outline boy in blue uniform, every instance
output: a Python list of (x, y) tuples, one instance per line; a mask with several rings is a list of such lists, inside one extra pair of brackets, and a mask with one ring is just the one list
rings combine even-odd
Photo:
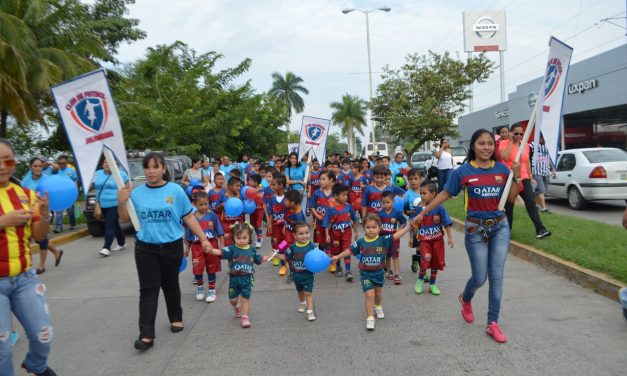
[[(413, 168), (408, 171), (409, 188), (406, 192), (404, 198), (404, 214), (407, 215), (409, 220), (413, 219), (418, 213), (418, 208), (421, 202), (420, 187), (422, 180), (422, 174), (420, 170), (416, 168)], [(412, 257), (411, 269), (414, 273), (418, 272), (421, 260), (419, 233), (420, 232), (412, 230), (410, 233), (409, 242), (409, 247), (415, 249), (415, 253)]]
[[(357, 240), (357, 230), (355, 225), (356, 217), (354, 210), (351, 205), (347, 203), (348, 199), (348, 187), (340, 183), (336, 183), (332, 188), (332, 192), (334, 200), (327, 209), (322, 224), (325, 229), (326, 242), (330, 245), (330, 255), (336, 255), (348, 248), (353, 240), (353, 233)], [(352, 282), (353, 278), (350, 268), (350, 257), (345, 257), (344, 260), (346, 271), (345, 277), (347, 282)], [(336, 277), (343, 277), (342, 269), (339, 261), (336, 261)]]
[(386, 256), (392, 246), (394, 241), (399, 239), (408, 232), (409, 226), (404, 227), (393, 234), (389, 235), (380, 236), (381, 226), (381, 219), (376, 215), (370, 214), (364, 218), (363, 225), (365, 233), (364, 238), (359, 239), (352, 244), (349, 249), (345, 250), (338, 255), (332, 257), (332, 262), (335, 262), (343, 257), (353, 254), (359, 260), (360, 278), (362, 289), (364, 293), (367, 318), (366, 323), (367, 330), (374, 330), (375, 322), (374, 315), (380, 319), (384, 319), (384, 314), (382, 306), (382, 289), (384, 282), (384, 269)]
[(381, 210), (381, 196), (384, 191), (389, 191), (393, 192), (395, 196), (403, 196), (405, 192), (403, 189), (395, 185), (388, 185), (388, 181), (390, 180), (390, 172), (388, 168), (382, 165), (378, 165), (373, 168), (374, 184), (365, 187), (362, 196), (361, 214), (363, 219), (368, 214), (376, 213)]
[[(382, 195), (382, 209), (377, 213), (382, 223), (382, 229), (380, 235), (387, 235), (395, 233), (399, 227), (405, 226), (406, 220), (401, 211), (394, 208), (394, 194), (390, 191), (385, 191)], [(396, 285), (400, 285), (402, 280), (400, 276), (400, 264), (399, 260), (400, 242), (399, 240), (395, 240), (386, 259), (387, 279), (394, 280)]]
[(341, 185), (350, 186), (350, 182), (353, 178), (352, 167), (350, 160), (346, 158), (342, 162), (342, 169), (339, 173), (339, 174), (337, 178), (337, 182), (343, 184)]

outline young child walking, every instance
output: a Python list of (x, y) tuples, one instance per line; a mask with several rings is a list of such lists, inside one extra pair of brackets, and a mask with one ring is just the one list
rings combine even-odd
[(255, 248), (260, 249), (262, 246), (263, 238), (262, 240), (263, 228), (264, 208), (263, 193), (261, 185), (261, 176), (258, 174), (251, 174), (248, 178), (248, 185), (256, 190), (254, 202), (255, 201), (256, 206), (255, 210), (250, 216), (250, 223), (253, 227), (255, 231), (256, 237), (256, 241)]
[[(453, 248), (452, 227), (452, 222), (445, 208), (441, 205), (427, 213), (423, 213), (423, 219), (418, 230), (420, 239), (422, 259), (419, 275), (415, 285), (415, 293), (422, 294), (424, 285), (423, 280), (426, 274), (427, 268), (430, 268), (429, 287), (431, 294), (436, 295), (440, 295), (440, 291), (436, 283), (437, 273), (445, 268), (445, 259), (444, 230), (446, 229), (449, 247)], [(434, 182), (426, 181), (421, 184), (420, 190), (422, 202), (426, 207), (437, 195), (437, 188)], [(422, 212), (422, 207), (419, 207), (418, 213)]]
[(246, 329), (251, 326), (251, 322), (249, 318), (250, 308), (250, 301), (253, 283), (254, 265), (260, 265), (268, 258), (257, 253), (256, 249), (252, 246), (253, 230), (248, 224), (242, 223), (237, 223), (231, 227), (230, 233), (234, 243), (221, 249), (213, 249), (210, 253), (228, 261), (229, 265), (229, 287), (228, 291), (230, 303), (233, 307), (236, 318), (240, 318), (241, 326)]
[[(419, 207), (421, 202), (420, 185), (422, 182), (422, 174), (420, 170), (416, 168), (412, 168), (408, 172), (409, 188), (406, 192), (404, 198), (404, 213), (408, 218), (410, 220), (414, 218), (419, 212), (417, 208)], [(420, 246), (419, 231), (411, 229), (409, 239), (408, 247), (415, 249), (415, 254), (412, 255), (411, 270), (412, 272), (417, 273), (419, 269), (421, 260)]]
[(373, 168), (374, 184), (366, 187), (363, 192), (362, 199), (362, 205), (361, 210), (362, 218), (365, 218), (366, 214), (376, 213), (381, 210), (381, 199), (383, 191), (389, 191), (393, 192), (395, 196), (403, 196), (405, 192), (403, 189), (395, 185), (388, 185), (390, 178), (390, 170), (386, 167), (382, 165), (378, 165)]
[[(186, 226), (186, 233), (185, 238), (186, 242), (190, 247), (186, 247), (184, 257), (188, 257), (190, 248), (192, 255), (192, 269), (197, 287), (196, 300), (200, 301), (204, 300), (208, 303), (214, 302), (217, 298), (216, 293), (216, 273), (221, 272), (221, 262), (220, 257), (204, 252), (200, 240)], [(196, 209), (194, 214), (203, 232), (213, 247), (219, 249), (224, 245), (224, 233), (221, 224), (217, 215), (209, 210), (209, 201), (208, 196), (204, 191), (200, 191), (193, 194), (193, 202)], [(205, 295), (203, 275), (206, 270), (207, 275), (208, 287)]]
[[(382, 223), (380, 235), (386, 235), (393, 234), (400, 228), (406, 225), (406, 220), (402, 212), (394, 208), (394, 193), (390, 191), (384, 191), (382, 194), (382, 209), (377, 214), (381, 220)], [(399, 259), (400, 245), (400, 240), (395, 240), (389, 251), (388, 256), (386, 260), (387, 278), (394, 281), (396, 285), (400, 285), (402, 281), (400, 274), (400, 263)]]
[[(230, 235), (230, 227), (237, 223), (245, 223), (245, 216), (243, 213), (237, 216), (230, 216), (223, 210), (220, 218), (223, 229), (226, 229), (225, 236), (225, 245), (228, 246), (233, 244), (233, 240)], [(240, 178), (236, 176), (232, 176), (228, 182), (227, 186), (227, 190), (225, 196), (225, 202), (231, 198), (241, 199), (240, 195), (241, 189), (242, 184)]]
[[(336, 177), (333, 172), (326, 170), (321, 173), (320, 178), (320, 188), (312, 194), (312, 197), (310, 205), (313, 218), (313, 226), (314, 230), (313, 241), (317, 244), (319, 249), (328, 252), (329, 244), (326, 239), (326, 230), (322, 225), (327, 209), (333, 200), (332, 188), (336, 181)], [(331, 264), (331, 272), (335, 273), (335, 264)]]
[[(347, 203), (348, 199), (348, 187), (340, 183), (336, 183), (332, 189), (333, 198), (334, 200), (327, 209), (321, 226), (325, 228), (326, 243), (330, 245), (330, 255), (336, 255), (349, 248), (354, 236), (357, 241), (356, 216), (353, 207)], [(350, 256), (348, 255), (344, 259), (346, 272), (345, 277), (347, 282), (352, 282), (354, 278), (350, 270), (351, 262)], [(339, 259), (335, 264), (335, 272), (337, 277), (343, 277), (342, 269)]]
[[(302, 199), (301, 193), (297, 190), (291, 189), (285, 193), (285, 197), (284, 199), (286, 211), (284, 223), (285, 223), (284, 230), (284, 240), (290, 245), (294, 244), (296, 240), (295, 237), (295, 233), (294, 224), (298, 222), (305, 222), (305, 216), (302, 210), (300, 203)], [(293, 281), (293, 274), (291, 268), (290, 269), (285, 282), (290, 283)]]
[(214, 187), (209, 190), (208, 192), (210, 209), (220, 218), (222, 215), (224, 204), (226, 200), (226, 192), (224, 187), (226, 180), (224, 174), (220, 171), (215, 174), (214, 179)]
[[(281, 174), (273, 175), (273, 179), (271, 186), (274, 194), (266, 202), (267, 233), (271, 238), (272, 249), (277, 249), (278, 245), (285, 239), (285, 233), (284, 229), (286, 212), (285, 197), (285, 189), (287, 182), (285, 175)], [(285, 276), (287, 273), (287, 267), (285, 261), (281, 259), (280, 263), (279, 276)]]
[(350, 187), (349, 200), (356, 214), (360, 216), (360, 220), (364, 218), (361, 215), (362, 195), (365, 188), (369, 183), (368, 179), (362, 173), (362, 165), (357, 161), (353, 163), (352, 172), (352, 178), (350, 181)]
[(332, 262), (336, 262), (346, 256), (353, 255), (359, 260), (360, 278), (361, 284), (365, 299), (366, 321), (366, 326), (367, 330), (374, 330), (375, 326), (375, 314), (378, 319), (384, 319), (384, 312), (382, 306), (382, 288), (385, 280), (384, 269), (386, 256), (392, 246), (394, 240), (398, 240), (409, 231), (409, 226), (404, 227), (393, 234), (389, 235), (380, 236), (381, 228), (381, 220), (376, 214), (369, 214), (364, 218), (363, 225), (365, 236), (354, 242), (350, 247), (339, 254), (331, 258)]

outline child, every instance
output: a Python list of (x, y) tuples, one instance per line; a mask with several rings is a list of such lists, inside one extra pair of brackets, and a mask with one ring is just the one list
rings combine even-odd
[[(421, 201), (420, 190), (420, 185), (422, 181), (422, 173), (418, 168), (413, 168), (408, 171), (409, 188), (404, 197), (404, 212), (408, 217), (409, 220), (413, 219), (418, 213), (418, 207)], [(410, 233), (409, 242), (409, 247), (415, 249), (415, 253), (412, 257), (411, 269), (414, 273), (418, 272), (419, 267), (421, 260), (420, 246), (419, 231), (412, 230)]]
[(224, 187), (226, 180), (224, 174), (221, 172), (217, 172), (214, 177), (214, 182), (215, 186), (211, 189), (208, 192), (210, 209), (219, 217), (221, 217), (223, 211), (224, 203), (226, 200), (226, 193)]
[[(423, 220), (420, 225), (419, 231), (422, 259), (419, 275), (415, 287), (415, 292), (420, 295), (423, 291), (423, 279), (429, 266), (431, 270), (429, 282), (430, 292), (434, 295), (440, 295), (440, 291), (435, 282), (437, 276), (438, 270), (443, 270), (445, 265), (445, 251), (443, 235), (444, 227), (446, 230), (449, 247), (453, 248), (453, 241), (451, 228), (452, 222), (443, 206), (438, 206), (433, 210), (425, 214)], [(436, 184), (430, 181), (426, 181), (421, 184), (420, 188), (422, 205), (427, 205), (434, 199), (437, 194)], [(423, 210), (420, 206), (418, 214)]]
[[(223, 229), (227, 229), (225, 235), (225, 246), (233, 245), (233, 240), (230, 235), (230, 231), (229, 230), (231, 226), (237, 223), (245, 223), (245, 217), (243, 213), (235, 217), (227, 215), (227, 214), (224, 210), (220, 218), (222, 225)], [(230, 198), (236, 198), (241, 200), (240, 196), (241, 186), (241, 180), (236, 176), (232, 176), (228, 182), (227, 186), (227, 190), (225, 196), (225, 202)]]
[[(196, 300), (200, 301), (204, 300), (208, 303), (212, 302), (216, 300), (216, 273), (221, 271), (221, 261), (219, 257), (204, 252), (198, 237), (187, 228), (185, 239), (187, 244), (191, 244), (193, 272), (195, 278), (197, 289)], [(194, 215), (203, 231), (213, 247), (219, 249), (224, 243), (224, 234), (223, 229), (219, 220), (215, 213), (209, 211), (209, 202), (208, 195), (203, 191), (193, 193), (193, 202), (196, 209)], [(206, 296), (204, 290), (203, 275), (204, 270), (207, 273), (208, 285)], [(189, 248), (187, 248), (183, 257), (187, 257), (189, 253)]]
[(250, 306), (249, 302), (253, 283), (254, 264), (261, 265), (267, 258), (258, 254), (255, 248), (251, 246), (253, 233), (252, 229), (248, 224), (242, 223), (236, 223), (230, 230), (230, 234), (235, 244), (219, 249), (213, 249), (210, 253), (229, 261), (229, 296), (230, 302), (234, 309), (235, 317), (241, 318), (241, 327), (246, 328), (252, 326), (249, 317)]
[(292, 273), (294, 282), (298, 295), (299, 300), (298, 311), (302, 313), (306, 312), (308, 321), (312, 321), (316, 320), (314, 309), (313, 294), (312, 294), (315, 276), (313, 273), (306, 269), (304, 262), (304, 258), (309, 251), (315, 248), (310, 241), (310, 233), (309, 226), (303, 221), (294, 223), (295, 243), (286, 250), (284, 255), (278, 256), (288, 262)]
[[(278, 174), (273, 177), (271, 184), (273, 194), (266, 202), (267, 235), (271, 236), (271, 244), (273, 249), (277, 249), (278, 245), (284, 240), (284, 223), (286, 212), (286, 208), (284, 200), (285, 188), (287, 184), (285, 175), (281, 174)], [(287, 269), (285, 261), (281, 260), (280, 263), (279, 276), (283, 276), (287, 274)]]
[(363, 218), (369, 213), (376, 213), (381, 210), (381, 196), (384, 191), (390, 191), (394, 193), (394, 195), (403, 196), (405, 192), (404, 190), (397, 186), (387, 184), (390, 178), (390, 170), (382, 165), (378, 165), (373, 168), (374, 184), (366, 187), (363, 191), (361, 213)]
[[(382, 223), (382, 229), (380, 235), (382, 236), (395, 233), (400, 226), (405, 226), (406, 220), (402, 212), (394, 208), (394, 194), (390, 191), (384, 191), (382, 194), (382, 209), (377, 213)], [(400, 274), (400, 264), (399, 260), (400, 242), (399, 240), (395, 240), (391, 248), (390, 248), (386, 262), (387, 275), (388, 279), (393, 279), (396, 285), (400, 285), (402, 281)]]
[(367, 184), (370, 184), (373, 180), (373, 176), (369, 161), (365, 158), (361, 158), (359, 162), (360, 162), (362, 169), (363, 176), (367, 179)]
[[(290, 245), (294, 244), (296, 240), (294, 233), (294, 224), (297, 222), (304, 222), (305, 218), (300, 203), (302, 199), (301, 193), (297, 190), (291, 189), (285, 193), (285, 199), (284, 199), (286, 211), (284, 223), (285, 223), (284, 230), (284, 240)], [(290, 272), (287, 278), (287, 283), (291, 283), (293, 280), (293, 274)]]
[(340, 171), (337, 180), (338, 178), (338, 183), (342, 183), (341, 184), (346, 186), (350, 186), (350, 183), (353, 177), (351, 169), (351, 163), (349, 159), (345, 158), (342, 162), (342, 171)]
[[(314, 232), (313, 242), (317, 244), (319, 249), (323, 250), (327, 250), (329, 244), (326, 239), (326, 230), (322, 225), (327, 209), (333, 200), (332, 188), (336, 181), (335, 175), (332, 171), (324, 170), (320, 176), (320, 189), (314, 192), (311, 201), (310, 206), (312, 209)], [(331, 264), (331, 272), (335, 272), (335, 264)]]
[(368, 184), (368, 179), (362, 175), (362, 166), (357, 162), (353, 164), (352, 171), (352, 178), (350, 181), (350, 188), (349, 201), (355, 211), (355, 213), (361, 215), (362, 194), (364, 189)]
[[(348, 196), (348, 187), (340, 183), (337, 183), (333, 186), (332, 191), (334, 202), (327, 208), (322, 225), (325, 229), (326, 240), (330, 247), (330, 255), (336, 255), (349, 248), (352, 240), (354, 230), (355, 241), (357, 239), (357, 230), (355, 226), (356, 217), (353, 207), (347, 204)], [(353, 278), (350, 268), (350, 256), (344, 258), (346, 273), (345, 277), (347, 282), (352, 282)], [(339, 261), (334, 264), (336, 267), (336, 277), (342, 277), (342, 269)]]
[(248, 185), (256, 190), (255, 197), (254, 202), (255, 200), (256, 206), (255, 210), (250, 216), (250, 223), (253, 227), (255, 231), (256, 235), (256, 241), (255, 248), (260, 249), (262, 246), (262, 240), (263, 224), (264, 210), (263, 193), (260, 186), (261, 180), (261, 176), (257, 174), (251, 174), (248, 178)]
[(329, 165), (330, 170), (334, 172), (335, 176), (339, 178), (340, 170), (340, 163), (337, 161), (333, 161), (335, 162), (332, 162), (330, 166)]
[(315, 158), (312, 162), (312, 170), (310, 174), (309, 180), (307, 182), (307, 194), (308, 200), (307, 215), (310, 215), (311, 211), (311, 199), (313, 195), (320, 187), (320, 176), (322, 172), (319, 161)]
[(374, 214), (370, 214), (364, 218), (363, 224), (365, 236), (355, 242), (347, 249), (338, 255), (332, 257), (332, 262), (335, 262), (343, 257), (353, 254), (359, 261), (360, 277), (362, 289), (364, 293), (367, 318), (366, 323), (367, 330), (374, 330), (375, 322), (374, 315), (380, 319), (384, 319), (384, 314), (382, 306), (382, 289), (384, 282), (384, 269), (386, 254), (392, 246), (393, 241), (401, 238), (409, 230), (409, 226), (404, 227), (393, 234), (389, 235), (380, 236), (381, 226), (380, 218)]

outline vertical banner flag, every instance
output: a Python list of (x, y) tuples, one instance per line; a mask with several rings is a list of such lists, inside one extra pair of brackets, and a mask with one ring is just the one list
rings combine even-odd
[(299, 148), (299, 144), (297, 143), (288, 143), (288, 154), (294, 152), (298, 153)]
[(326, 154), (325, 150), (326, 146), (326, 142), (331, 123), (331, 120), (318, 118), (307, 116), (303, 116), (298, 151), (298, 156), (299, 160), (310, 151), (312, 151), (314, 155), (321, 163), (325, 160)]
[[(536, 120), (534, 138), (535, 147), (534, 150), (538, 150), (539, 140), (541, 131), (545, 141), (545, 146), (554, 165), (556, 164), (558, 150), (564, 93), (566, 88), (566, 81), (573, 49), (556, 38), (551, 37), (549, 44), (550, 51), (543, 84), (537, 98), (540, 103), (535, 107), (536, 113)], [(535, 163), (539, 153), (534, 153), (533, 158)]]

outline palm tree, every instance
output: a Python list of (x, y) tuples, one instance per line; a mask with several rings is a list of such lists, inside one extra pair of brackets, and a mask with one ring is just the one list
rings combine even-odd
[[(279, 72), (274, 72), (272, 75), (273, 81), (271, 89), (269, 90), (269, 94), (276, 97), (285, 103), (288, 113), (289, 118), (291, 121), (292, 109), (297, 113), (301, 113), (304, 109), (304, 101), (299, 93), (309, 94), (309, 90), (302, 86), (303, 79), (288, 70), (284, 78)], [(289, 120), (286, 126), (289, 134)]]
[(344, 94), (341, 102), (333, 102), (329, 105), (334, 111), (332, 115), (332, 121), (336, 124), (341, 124), (342, 130), (342, 135), (347, 137), (349, 152), (355, 154), (355, 150), (354, 134), (357, 133), (364, 136), (364, 134), (362, 126), (366, 126), (366, 102), (358, 97)]

